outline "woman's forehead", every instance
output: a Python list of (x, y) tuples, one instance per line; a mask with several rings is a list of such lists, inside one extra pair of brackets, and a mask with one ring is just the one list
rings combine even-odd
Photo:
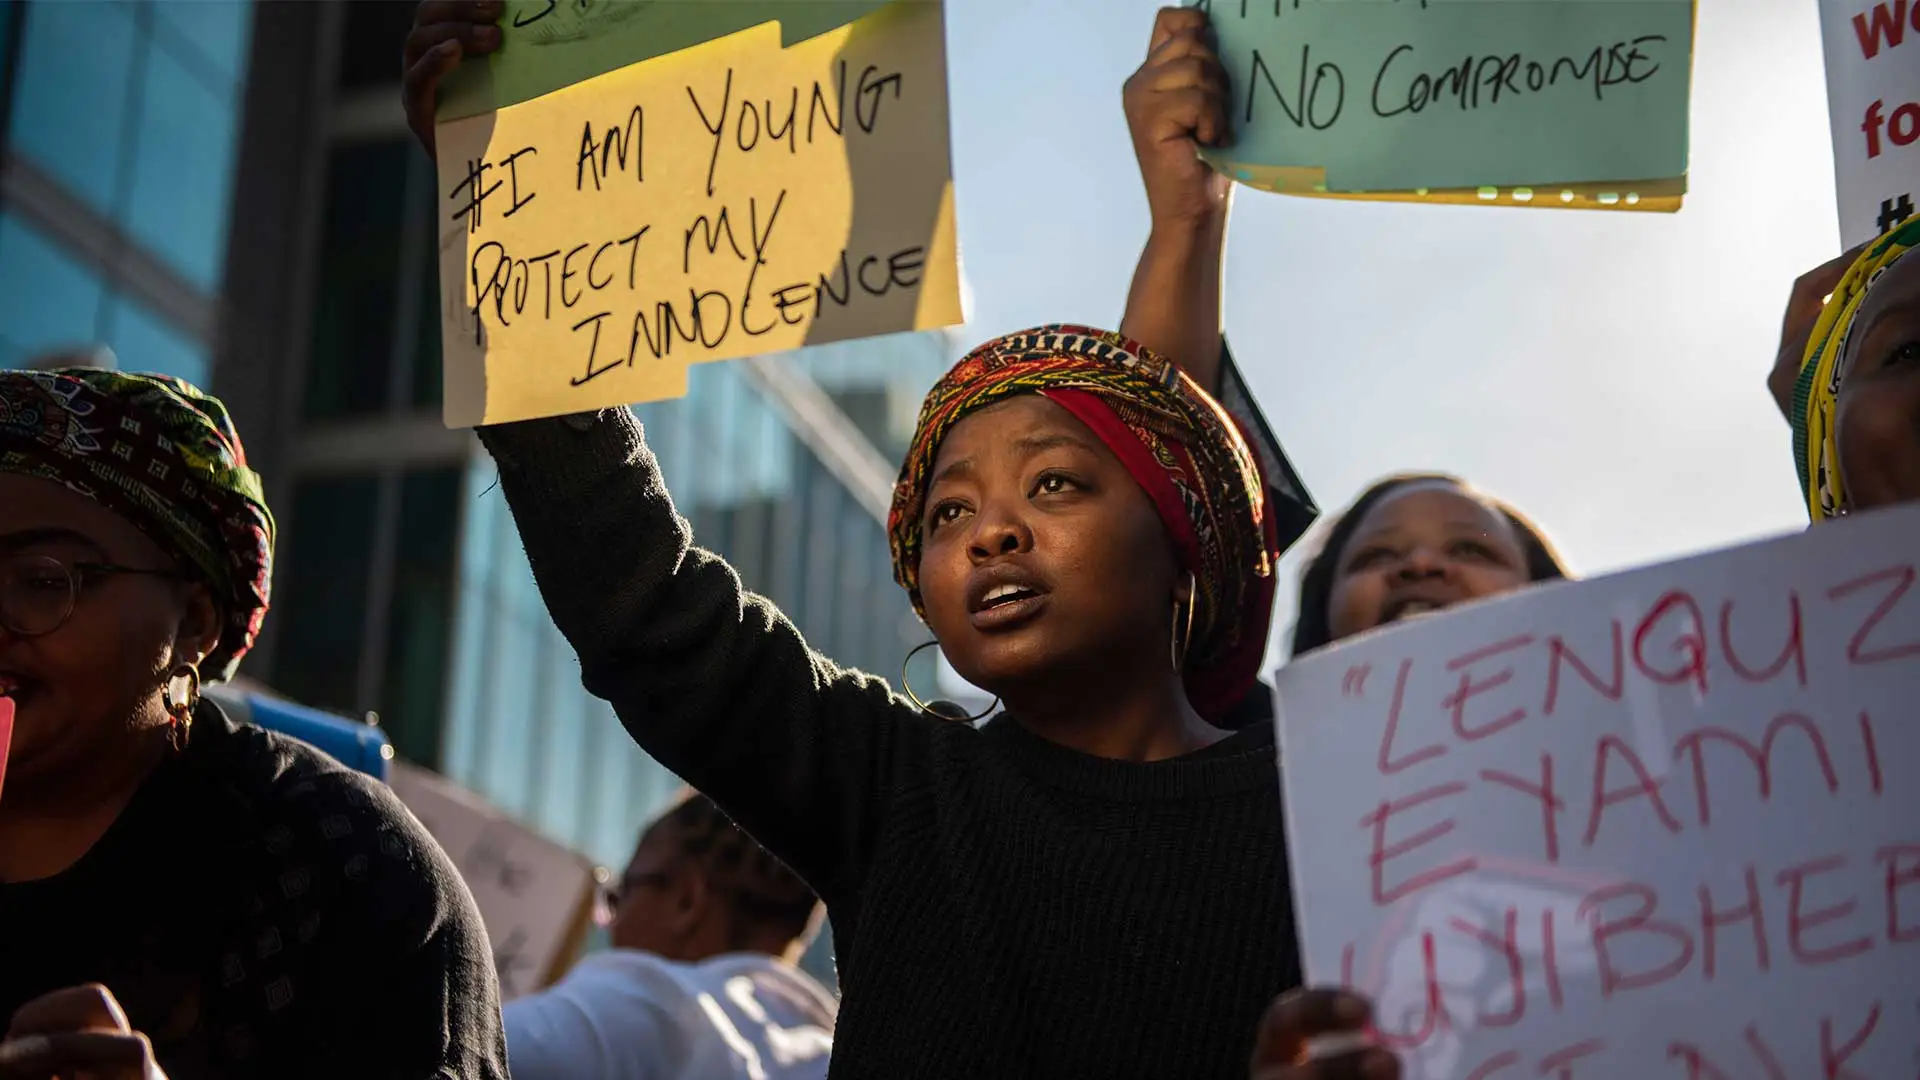
[(1414, 481), (1396, 488), (1378, 500), (1356, 527), (1355, 536), (1428, 525), (1509, 532), (1511, 528), (1505, 517), (1483, 499), (1449, 480), (1433, 479)]
[(1063, 441), (1078, 442), (1097, 452), (1105, 448), (1090, 429), (1065, 408), (1037, 393), (1014, 396), (983, 408), (959, 420), (942, 440), (935, 461), (935, 475), (956, 461), (977, 456), (989, 448), (1002, 448), (1051, 436), (1061, 436)]
[(137, 554), (159, 555), (158, 549), (133, 524), (96, 501), (51, 480), (14, 474), (0, 474), (0, 506), (6, 506), (5, 522), (0, 524), (0, 546), (17, 547), (28, 541), (44, 546), (91, 547), (101, 553), (127, 557)]

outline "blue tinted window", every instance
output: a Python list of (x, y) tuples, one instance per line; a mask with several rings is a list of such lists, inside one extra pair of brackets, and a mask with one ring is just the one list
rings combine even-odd
[(210, 89), (167, 50), (155, 48), (148, 53), (142, 90), (125, 226), (133, 236), (196, 285), (210, 292), (218, 290), (227, 233), (230, 184), (234, 161), (237, 118), (234, 106)]
[(156, 42), (205, 75), (211, 88), (230, 94), (237, 86), (245, 69), (253, 9), (251, 0), (169, 0), (154, 4)]
[(143, 305), (125, 295), (109, 298), (106, 317), (103, 321), (108, 343), (114, 349), (120, 370), (153, 372), (176, 376), (203, 388), (206, 384), (209, 360), (204, 349), (155, 315)]
[(0, 364), (16, 364), (49, 347), (90, 344), (97, 340), (97, 327), (104, 289), (98, 278), (51, 243), (44, 235), (12, 215), (0, 215)]
[(135, 13), (128, 3), (89, 2), (85, 3), (33, 3), (27, 9), (10, 121), (12, 148), (26, 155), (103, 215), (113, 216), (125, 150), (129, 74), (137, 70)]

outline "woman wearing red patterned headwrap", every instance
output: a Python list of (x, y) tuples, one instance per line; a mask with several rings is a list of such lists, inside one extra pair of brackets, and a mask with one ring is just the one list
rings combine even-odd
[(228, 678), (253, 641), (267, 607), (275, 524), (222, 403), (175, 379), (94, 369), (0, 370), (0, 696), (14, 707), (12, 738), (0, 750), (0, 1080), (403, 1077), (412, 1080), (492, 1080), (506, 1075), (492, 960), (473, 903), (443, 853), (383, 786), (296, 742), (229, 720), (199, 694), (200, 684)]
[(809, 649), (792, 625), (716, 556), (695, 547), (629, 410), (482, 428), (550, 611), (579, 652), (586, 687), (609, 700), (640, 746), (703, 791), (817, 890), (831, 914), (844, 997), (831, 1074), (834, 1078), (1091, 1076), (1200, 1078), (1242, 1076), (1264, 1005), (1298, 980), (1271, 724), (1220, 725), (1255, 685), (1271, 614), (1276, 546), (1257, 467), (1245, 441), (1215, 401), (1170, 364), (1115, 334), (1052, 325), (996, 339), (961, 360), (928, 395), (888, 521), (896, 575), (959, 674), (999, 697), (1004, 710), (981, 726), (938, 718), (876, 677), (844, 669)]

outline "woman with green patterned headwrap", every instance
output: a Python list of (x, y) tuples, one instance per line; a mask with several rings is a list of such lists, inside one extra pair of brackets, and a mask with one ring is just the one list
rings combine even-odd
[(1915, 218), (1863, 248), (1840, 277), (1813, 322), (1786, 411), (1794, 430), (1795, 461), (1811, 519), (1816, 523), (1852, 512), (1920, 499), (1920, 259), (1907, 258), (1920, 244), (1920, 218)]
[(230, 721), (199, 694), (200, 683), (228, 678), (255, 638), (268, 605), (275, 524), (224, 406), (178, 379), (85, 368), (0, 372), (0, 697), (12, 714), (11, 739), (0, 733), (0, 1078), (93, 1077), (505, 1077), (492, 959), (476, 911), (445, 856), (383, 786), (294, 741)]

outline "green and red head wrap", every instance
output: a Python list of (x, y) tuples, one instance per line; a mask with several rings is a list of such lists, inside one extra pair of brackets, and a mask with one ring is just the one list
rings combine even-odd
[(243, 447), (222, 403), (178, 378), (88, 368), (0, 371), (0, 471), (49, 480), (94, 500), (127, 519), (212, 589), (225, 620), (219, 643), (201, 668), (207, 682), (227, 679), (253, 643), (268, 606), (275, 527), (257, 474), (248, 468)]
[(908, 592), (917, 613), (925, 614), (918, 578), (925, 499), (938, 449), (948, 432), (966, 416), (1018, 394), (1040, 394), (1078, 418), (1110, 449), (1151, 499), (1174, 544), (1181, 569), (1193, 573), (1196, 587), (1193, 636), (1187, 647), (1186, 683), (1190, 700), (1203, 716), (1219, 720), (1254, 687), (1264, 655), (1273, 604), (1278, 541), (1265, 507), (1263, 482), (1246, 440), (1222, 406), (1172, 364), (1121, 335), (1072, 325), (1049, 325), (1001, 337), (978, 348), (955, 365), (928, 394), (894, 493), (888, 526), (896, 579)]

